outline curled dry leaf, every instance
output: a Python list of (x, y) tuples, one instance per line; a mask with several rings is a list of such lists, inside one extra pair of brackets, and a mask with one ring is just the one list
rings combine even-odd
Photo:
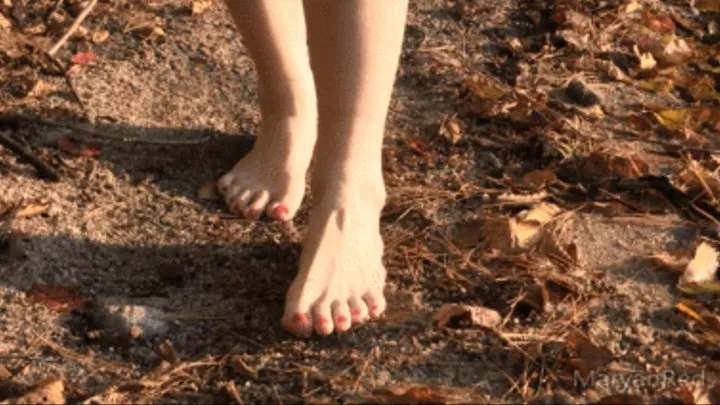
[(490, 308), (451, 303), (446, 303), (437, 311), (433, 318), (436, 323), (441, 327), (470, 327), (475, 326), (492, 329), (498, 326), (502, 322), (502, 318), (498, 312)]
[(73, 286), (63, 285), (50, 286), (39, 284), (35, 284), (26, 292), (26, 296), (31, 300), (40, 303), (61, 314), (65, 314), (80, 307), (85, 303), (86, 299), (77, 292), (77, 288)]
[(5, 401), (4, 404), (64, 404), (66, 403), (64, 394), (65, 388), (63, 380), (52, 380), (48, 379), (39, 383), (27, 393), (19, 397)]
[(180, 362), (180, 360), (170, 340), (166, 339), (158, 345), (155, 349), (155, 351), (162, 360), (172, 365), (176, 364)]

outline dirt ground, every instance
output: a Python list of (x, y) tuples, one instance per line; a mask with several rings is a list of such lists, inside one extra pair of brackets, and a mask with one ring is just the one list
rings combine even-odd
[[(250, 147), (260, 122), (253, 65), (221, 1), (39, 1), (0, 0), (0, 273), (0, 275), (0, 401), (115, 403), (301, 402), (546, 403), (718, 403), (720, 368), (717, 263), (720, 132), (720, 52), (718, 44), (720, 7), (711, 0), (458, 1), (411, 0), (402, 60), (389, 118), (384, 153), (389, 200), (382, 219), (389, 283), (387, 316), (341, 335), (298, 340), (279, 326), (285, 290), (293, 278), (310, 199), (290, 227), (235, 218), (203, 186), (229, 169)], [(52, 57), (49, 51), (88, 5), (92, 12)], [(36, 171), (41, 162), (51, 173)], [(32, 165), (22, 152), (40, 161)]]

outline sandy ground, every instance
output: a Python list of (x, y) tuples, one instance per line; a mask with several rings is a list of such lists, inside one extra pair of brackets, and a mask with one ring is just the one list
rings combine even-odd
[[(230, 217), (220, 202), (198, 198), (199, 187), (226, 171), (249, 147), (260, 122), (252, 63), (220, 1), (196, 16), (188, 13), (188, 2), (176, 0), (139, 5), (124, 1), (102, 1), (84, 24), (87, 37), (70, 41), (56, 57), (66, 62), (79, 52), (92, 51), (97, 57), (68, 75), (50, 75), (31, 63), (14, 65), (0, 75), (2, 111), (25, 117), (1, 130), (11, 133), (59, 171), (58, 183), (39, 179), (33, 168), (0, 147), (0, 210), (42, 204), (49, 206), (44, 213), (12, 220), (13, 244), (0, 259), (0, 400), (15, 397), (45, 378), (62, 379), (67, 401), (197, 403), (212, 401), (279, 402), (433, 401), (438, 402), (593, 402), (612, 394), (639, 394), (655, 400), (678, 398), (677, 386), (650, 384), (630, 391), (599, 378), (588, 387), (580, 386), (572, 373), (591, 363), (593, 372), (644, 379), (670, 371), (698, 377), (700, 389), (709, 390), (718, 373), (718, 346), (704, 344), (677, 308), (677, 275), (654, 270), (646, 256), (691, 247), (708, 222), (690, 219), (647, 190), (601, 192), (592, 188), (574, 162), (601, 146), (644, 153), (652, 174), (672, 173), (682, 162), (652, 153), (658, 146), (638, 140), (609, 139), (594, 130), (592, 116), (568, 113), (577, 131), (523, 129), (504, 121), (457, 117), (460, 141), (451, 145), (442, 135), (441, 124), (462, 111), (467, 91), (460, 85), (470, 72), (482, 72), (519, 88), (534, 83), (552, 96), (576, 73), (558, 70), (540, 73), (543, 59), (555, 70), (560, 61), (508, 54), (509, 38), (522, 38), (530, 49), (545, 36), (532, 31), (533, 1), (470, 2), (474, 18), (460, 18), (454, 2), (419, 0), (411, 4), (403, 55), (387, 129), (385, 173), (390, 197), (383, 218), (390, 307), (385, 318), (339, 336), (301, 340), (284, 333), (279, 324), (285, 290), (293, 276), (310, 200), (290, 227)], [(554, 251), (542, 243), (531, 249), (506, 250), (488, 245), (487, 239), (507, 242), (499, 229), (483, 227), (494, 218), (511, 218), (543, 201), (557, 205), (562, 212), (548, 233)], [(439, 325), (432, 315), (447, 302), (486, 307), (502, 316), (502, 323), (489, 328), (475, 321)], [(640, 92), (615, 81), (600, 91), (604, 105), (624, 109), (631, 103), (667, 101), (664, 96)], [(71, 297), (88, 301), (67, 314), (52, 309), (37, 295), (37, 285), (73, 287)], [(58, 141), (69, 136), (95, 139), (102, 147), (97, 157), (75, 156), (58, 148)], [(36, 96), (17, 96), (14, 79), (29, 75), (41, 79), (48, 89)], [(558, 173), (558, 181), (544, 187), (528, 187), (522, 174), (546, 168)], [(32, 37), (41, 49), (58, 39), (51, 34)], [(528, 60), (532, 62), (529, 80), (513, 83)], [(110, 36), (96, 44), (86, 38), (104, 29)], [(565, 55), (572, 69), (583, 71), (583, 60)], [(43, 125), (34, 116), (69, 126)], [(148, 34), (148, 27), (162, 27), (163, 34)]]

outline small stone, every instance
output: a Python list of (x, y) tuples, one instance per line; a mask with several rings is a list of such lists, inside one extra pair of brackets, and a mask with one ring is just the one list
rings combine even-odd
[(566, 89), (566, 95), (574, 102), (581, 106), (585, 107), (589, 107), (599, 103), (599, 97), (593, 92), (584, 85), (581, 81), (575, 79), (571, 81)]

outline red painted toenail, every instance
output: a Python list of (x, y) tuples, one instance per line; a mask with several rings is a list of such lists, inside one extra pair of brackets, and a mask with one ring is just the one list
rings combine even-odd
[(378, 311), (378, 307), (377, 305), (373, 305), (370, 310), (371, 314), (374, 316), (376, 315)]
[(293, 320), (296, 323), (304, 323), (308, 320), (306, 315), (298, 313), (294, 315)]
[(277, 218), (284, 219), (288, 216), (289, 212), (289, 209), (284, 205), (278, 205), (274, 210), (275, 215)]
[(336, 323), (338, 324), (342, 324), (346, 322), (347, 321), (346, 317), (342, 316), (338, 316), (336, 319)]
[(352, 317), (356, 319), (360, 317), (361, 313), (361, 311), (357, 309), (353, 310), (351, 312)]
[(316, 323), (319, 325), (323, 325), (327, 323), (329, 321), (325, 318), (321, 317), (316, 320)]

